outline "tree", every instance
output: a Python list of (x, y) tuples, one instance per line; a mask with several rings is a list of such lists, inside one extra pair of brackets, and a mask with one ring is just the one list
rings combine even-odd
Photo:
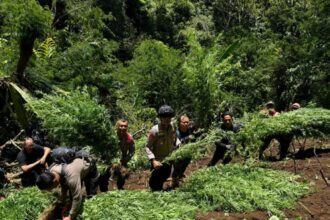
[(48, 10), (43, 8), (39, 3), (34, 0), (22, 1), (24, 0), (19, 0), (14, 3), (11, 1), (6, 1), (1, 4), (0, 10), (5, 16), (4, 20), (5, 22), (5, 30), (11, 34), (11, 37), (17, 40), (19, 45), (20, 53), (19, 59), (17, 63), (16, 71), (14, 75), (20, 83), (27, 85), (27, 82), (25, 81), (24, 72), (31, 56), (32, 56), (34, 43), (36, 39), (41, 38), (45, 36), (50, 27), (51, 17), (51, 12)]
[(123, 74), (130, 79), (127, 85), (129, 87), (133, 87), (137, 88), (130, 91), (130, 96), (138, 95), (140, 104), (156, 108), (165, 103), (171, 105), (175, 108), (179, 108), (182, 97), (184, 97), (185, 90), (182, 86), (183, 82), (182, 83), (183, 77), (181, 68), (182, 60), (181, 55), (179, 51), (171, 48), (159, 41), (153, 40), (144, 40), (135, 50), (133, 59), (130, 61), (128, 66)]
[(219, 41), (220, 36), (214, 40), (213, 45), (209, 48), (203, 48), (198, 42), (194, 30), (187, 29), (189, 50), (187, 56), (183, 65), (183, 69), (187, 83), (191, 103), (191, 107), (193, 114), (198, 120), (203, 127), (209, 127), (218, 103), (220, 98), (220, 92), (218, 89), (221, 83), (217, 77), (218, 74), (221, 69), (221, 64), (232, 52), (238, 46), (238, 42), (235, 42), (227, 48), (225, 49), (220, 48)]

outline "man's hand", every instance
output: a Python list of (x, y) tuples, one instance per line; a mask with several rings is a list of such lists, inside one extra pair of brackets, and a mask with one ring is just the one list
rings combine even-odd
[(162, 165), (162, 163), (156, 160), (153, 160), (152, 163), (154, 169), (159, 169)]
[(41, 158), (40, 160), (40, 164), (45, 164), (46, 160), (46, 158)]

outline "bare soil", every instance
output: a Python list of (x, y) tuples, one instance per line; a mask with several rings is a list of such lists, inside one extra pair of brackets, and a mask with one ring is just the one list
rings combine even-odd
[[(276, 141), (272, 141), (271, 145), (265, 152), (266, 158), (272, 169), (282, 170), (298, 174), (305, 180), (309, 181), (316, 189), (315, 193), (300, 199), (296, 205), (296, 206), (291, 209), (284, 210), (287, 219), (307, 219), (330, 220), (330, 188), (322, 177), (320, 170), (322, 170), (325, 178), (330, 178), (330, 139), (324, 140), (308, 139), (304, 144), (304, 140), (294, 141), (293, 146), (290, 147), (287, 160), (279, 161), (276, 160), (278, 153), (278, 144)], [(257, 211), (246, 213), (225, 213), (220, 210), (211, 212), (197, 214), (196, 219), (201, 220), (219, 219), (224, 220), (236, 220), (240, 219), (255, 220), (262, 220), (269, 219), (268, 213), (264, 211)], [(148, 189), (148, 182), (150, 171), (139, 171), (135, 172), (132, 172), (124, 187), (127, 190), (131, 190)], [(185, 173), (187, 176), (206, 165), (210, 159), (210, 155), (196, 162), (192, 162), (188, 167)], [(235, 158), (231, 163), (241, 162), (241, 158)], [(115, 188), (115, 182), (111, 182), (110, 190)], [(314, 153), (314, 148), (317, 156), (317, 158)]]

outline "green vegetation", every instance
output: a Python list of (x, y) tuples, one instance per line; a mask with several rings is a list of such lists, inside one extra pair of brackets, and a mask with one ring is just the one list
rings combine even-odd
[(29, 103), (29, 106), (43, 122), (43, 126), (49, 131), (52, 139), (58, 141), (63, 146), (77, 146), (81, 148), (87, 146), (92, 146), (92, 152), (102, 156), (106, 159), (110, 159), (117, 155), (117, 147), (116, 140), (112, 125), (109, 119), (108, 112), (104, 106), (98, 105), (96, 101), (91, 98), (89, 94), (84, 91), (81, 92), (77, 91), (69, 94), (45, 95), (42, 99), (33, 101)]
[[(240, 150), (249, 153), (250, 155), (257, 151), (261, 145), (264, 138), (269, 136), (274, 137), (281, 135), (289, 136), (304, 137), (322, 137), (326, 136), (330, 134), (330, 110), (313, 108), (303, 108), (298, 110), (282, 114), (276, 117), (269, 118), (265, 118), (259, 115), (253, 115), (247, 116), (244, 122), (244, 128), (238, 134), (233, 137), (233, 141), (241, 146)], [(241, 147), (244, 143), (245, 148)]]
[(0, 219), (15, 220), (19, 219), (32, 220), (38, 219), (38, 215), (43, 212), (46, 208), (51, 206), (55, 200), (55, 197), (48, 193), (43, 193), (35, 187), (28, 187), (10, 194), (6, 199), (0, 201)]
[(197, 208), (184, 202), (183, 194), (179, 194), (176, 197), (176, 193), (161, 193), (157, 192), (153, 193), (145, 191), (114, 191), (104, 194), (98, 195), (86, 201), (84, 205), (84, 210), (82, 214), (83, 219), (88, 220), (115, 219), (127, 219), (131, 220), (136, 219), (188, 219), (194, 219)]
[(270, 211), (274, 214), (279, 215), (283, 215), (280, 210), (287, 208), (293, 207), (298, 198), (311, 192), (307, 183), (296, 182), (298, 177), (283, 171), (277, 171), (253, 166), (243, 165), (226, 165), (224, 166), (217, 166), (197, 171), (194, 175), (190, 176), (182, 187), (177, 191), (189, 194), (189, 203), (193, 202), (197, 206), (203, 209), (212, 210), (219, 208), (226, 212), (247, 212), (257, 210), (261, 210)]
[[(177, 114), (188, 113), (196, 124), (208, 133), (195, 142), (183, 146), (165, 159), (165, 163), (187, 157), (198, 159), (212, 146), (215, 140), (227, 137), (237, 145), (236, 151), (244, 156), (254, 157), (265, 137), (281, 135), (309, 137), (329, 136), (330, 126), (330, 92), (329, 88), (330, 56), (330, 29), (328, 12), (330, 1), (318, 0), (264, 1), (178, 0), (0, 0), (0, 120), (2, 124), (0, 131), (0, 142), (4, 143), (15, 136), (22, 129), (27, 131), (39, 126), (48, 134), (52, 145), (64, 145), (88, 148), (102, 159), (103, 167), (107, 167), (110, 163), (118, 160), (120, 154), (113, 125), (118, 118), (128, 118), (130, 133), (135, 134), (136, 154), (130, 163), (131, 169), (148, 168), (149, 164), (144, 151), (146, 131), (156, 122), (157, 108), (164, 104), (171, 105)], [(218, 113), (230, 110), (245, 126), (236, 134), (213, 129), (217, 126)], [(281, 198), (283, 203), (257, 204), (253, 206), (244, 201), (241, 207), (231, 200), (222, 201), (226, 211), (261, 209), (276, 212), (290, 203)], [(293, 102), (299, 102), (303, 107), (314, 106), (283, 114), (275, 118), (265, 118), (256, 113), (267, 100), (274, 100), (277, 110), (285, 112)], [(178, 215), (170, 218), (192, 218), (185, 210), (191, 210), (188, 204), (187, 209), (172, 211)], [(208, 202), (213, 208), (220, 199), (216, 198), (214, 203)], [(149, 196), (147, 192), (142, 192), (146, 201)], [(118, 193), (118, 197), (124, 198), (126, 193)], [(104, 195), (105, 201), (113, 199)], [(165, 214), (154, 218), (169, 217)], [(260, 195), (271, 196), (263, 191)], [(202, 172), (212, 172), (215, 168)], [(247, 168), (246, 172), (254, 173)], [(21, 216), (15, 219), (26, 219)], [(136, 196), (127, 192), (128, 196)]]
[(175, 151), (164, 160), (164, 162), (169, 162), (171, 161), (189, 157), (195, 159), (201, 158), (213, 145), (215, 141), (224, 138), (230, 139), (232, 143), (237, 145), (236, 151), (242, 155), (249, 155), (250, 157), (257, 156), (256, 154), (262, 145), (264, 139), (269, 136), (274, 137), (281, 135), (296, 137), (320, 137), (330, 135), (330, 110), (315, 108), (303, 108), (298, 110), (282, 114), (276, 117), (267, 118), (260, 114), (259, 113), (246, 115), (246, 116), (240, 119), (244, 126), (238, 133), (228, 132), (218, 129), (214, 129), (209, 131), (205, 138), (199, 139), (195, 143), (191, 143), (184, 145)]
[[(213, 1), (191, 0), (170, 1), (112, 0), (53, 1), (19, 0), (14, 3), (10, 0), (3, 0), (0, 4), (0, 49), (0, 76), (11, 76), (3, 80), (14, 81), (20, 87), (25, 87), (33, 96), (42, 97), (38, 91), (48, 95), (59, 88), (70, 93), (85, 87), (88, 94), (95, 99), (97, 104), (105, 107), (109, 113), (109, 120), (113, 122), (120, 117), (127, 117), (131, 123), (132, 133), (140, 130), (146, 125), (148, 129), (155, 120), (150, 113), (146, 119), (145, 110), (156, 109), (164, 103), (171, 105), (177, 113), (188, 112), (201, 127), (209, 128), (219, 111), (232, 110), (236, 117), (241, 117), (246, 112), (258, 111), (261, 105), (272, 98), (280, 111), (286, 110), (292, 102), (299, 102), (304, 106), (311, 104), (317, 107), (329, 108), (328, 74), (329, 70), (329, 29), (327, 11), (330, 3), (320, 0), (281, 2), (270, 0), (263, 2), (250, 0), (225, 2), (218, 0)], [(6, 130), (26, 129), (28, 125), (18, 125), (11, 123), (15, 114), (1, 109), (1, 119), (6, 122)], [(0, 100), (6, 102), (7, 97), (1, 95)], [(5, 134), (3, 143), (11, 134)]]
[(145, 137), (143, 137), (135, 141), (135, 153), (132, 159), (128, 162), (130, 168), (135, 169), (149, 169), (150, 167), (150, 161), (149, 161), (145, 151), (146, 141), (147, 143), (147, 138)]
[(134, 191), (115, 191), (104, 194), (98, 195), (85, 202), (82, 215), (83, 219), (103, 219), (107, 218), (124, 219), (151, 219), (155, 218), (160, 219), (194, 219), (197, 211), (208, 211), (218, 209), (228, 212), (246, 212), (258, 210), (268, 211), (279, 216), (283, 216), (281, 210), (293, 207), (296, 201), (301, 197), (308, 194), (312, 191), (307, 183), (297, 181), (298, 177), (283, 171), (278, 171), (262, 168), (255, 165), (228, 165), (224, 166), (218, 166), (199, 170), (188, 178), (182, 187), (175, 191), (158, 193), (160, 192)]
[(190, 143), (184, 145), (179, 147), (180, 148), (174, 151), (171, 154), (165, 158), (163, 162), (169, 162), (177, 160), (180, 160), (185, 158), (200, 159), (214, 143), (217, 140), (223, 135), (226, 135), (226, 133), (219, 129), (214, 129), (209, 132), (206, 136), (206, 137), (202, 136), (201, 138), (196, 140), (196, 142)]

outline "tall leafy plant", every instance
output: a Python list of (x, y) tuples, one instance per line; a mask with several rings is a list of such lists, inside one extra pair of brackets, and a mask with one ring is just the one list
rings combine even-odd
[(238, 45), (238, 42), (235, 42), (226, 49), (221, 49), (218, 44), (219, 37), (214, 40), (213, 45), (209, 48), (202, 47), (197, 40), (194, 30), (188, 28), (187, 32), (189, 51), (183, 65), (183, 71), (185, 76), (185, 80), (188, 86), (190, 93), (191, 104), (194, 114), (198, 119), (202, 126), (208, 127), (214, 110), (214, 106), (217, 102), (219, 91), (218, 91), (219, 82), (217, 79), (217, 74), (220, 70), (221, 64)]
[(57, 141), (62, 145), (85, 147), (86, 146), (92, 146), (91, 150), (95, 153), (102, 156), (106, 159), (111, 159), (117, 155), (117, 147), (115, 135), (109, 117), (107, 109), (103, 106), (98, 104), (96, 100), (90, 97), (90, 95), (85, 91), (75, 91), (67, 94), (61, 94), (45, 95), (41, 99), (32, 101), (29, 105), (41, 120), (44, 128), (48, 130), (50, 137)]
[(129, 65), (121, 75), (125, 74), (125, 78), (128, 77), (127, 86), (135, 86), (136, 90), (130, 90), (130, 96), (138, 94), (140, 98), (138, 103), (158, 108), (161, 105), (165, 103), (172, 105), (175, 108), (179, 107), (181, 99), (185, 91), (182, 87), (183, 76), (181, 69), (182, 59), (179, 51), (171, 48), (159, 41), (151, 40), (145, 40), (137, 47), (134, 53), (134, 58), (129, 63)]

